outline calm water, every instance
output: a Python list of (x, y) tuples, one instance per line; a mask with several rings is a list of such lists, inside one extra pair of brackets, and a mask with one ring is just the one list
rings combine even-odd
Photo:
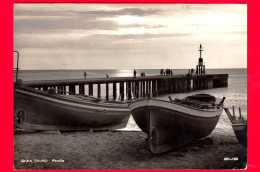
[[(224, 97), (226, 98), (224, 105), (231, 110), (232, 106), (235, 106), (236, 110), (236, 115), (238, 115), (238, 107), (241, 107), (242, 115), (247, 119), (247, 69), (207, 69), (205, 73), (212, 74), (229, 74), (228, 87), (224, 88), (219, 88), (197, 91), (189, 93), (185, 93), (171, 94), (171, 98), (183, 98), (189, 95), (196, 93), (208, 93), (213, 95), (220, 100)], [(84, 79), (84, 70), (20, 70), (18, 78), (25, 81), (34, 80), (43, 80), (66, 79)], [(87, 78), (105, 78), (107, 73), (111, 77), (116, 77), (133, 76), (133, 70), (85, 70), (87, 73)], [(224, 111), (216, 128), (216, 130), (222, 130), (229, 126), (230, 123)], [(150, 75), (158, 75), (160, 71), (159, 69), (138, 69), (137, 72), (137, 76), (139, 76), (141, 72), (145, 72), (147, 76)], [(129, 122), (126, 129), (133, 130), (139, 130), (132, 118), (130, 118)], [(187, 73), (187, 69), (174, 69), (173, 72), (175, 74), (183, 74)], [(161, 99), (168, 100), (168, 95), (167, 95), (155, 97)], [(101, 86), (101, 92), (105, 93), (105, 86)], [(108, 95), (112, 96), (112, 83), (109, 90), (111, 91)], [(94, 96), (97, 94), (94, 85)], [(106, 95), (100, 95), (104, 97)], [(14, 78), (15, 81), (15, 75)]]

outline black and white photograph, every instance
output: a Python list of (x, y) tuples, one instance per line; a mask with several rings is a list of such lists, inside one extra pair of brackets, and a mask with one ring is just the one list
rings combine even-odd
[(13, 95), (14, 99), (13, 112), (13, 132), (14, 170), (89, 170), (198, 169), (247, 169), (247, 4), (185, 3), (13, 3)]

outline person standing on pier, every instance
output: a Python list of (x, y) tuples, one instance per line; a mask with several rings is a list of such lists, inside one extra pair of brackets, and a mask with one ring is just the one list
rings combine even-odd
[(84, 71), (84, 77), (86, 80), (86, 75), (87, 75), (86, 71)]
[(160, 71), (161, 76), (162, 75), (164, 74), (164, 70), (162, 68)]
[(136, 78), (136, 70), (134, 70), (134, 78)]

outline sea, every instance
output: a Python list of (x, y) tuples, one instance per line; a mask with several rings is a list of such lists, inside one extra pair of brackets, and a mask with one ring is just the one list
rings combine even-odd
[[(219, 88), (215, 88), (204, 90), (194, 91), (187, 93), (181, 93), (171, 94), (153, 97), (157, 99), (168, 100), (168, 96), (170, 96), (174, 99), (175, 98), (181, 98), (198, 93), (207, 93), (215, 96), (219, 102), (223, 97), (227, 97), (223, 105), (229, 109), (231, 113), (233, 106), (235, 111), (236, 116), (239, 116), (239, 108), (240, 106), (242, 116), (247, 120), (247, 68), (238, 69), (206, 69), (206, 74), (228, 74), (228, 87)], [(111, 77), (129, 77), (133, 76), (134, 69), (128, 70), (119, 70), (115, 69), (103, 70), (86, 69), (86, 70), (19, 70), (18, 78), (24, 81), (39, 80), (53, 80), (60, 79), (58, 80), (75, 79), (84, 79), (84, 71), (87, 73), (87, 78), (104, 78), (108, 76)], [(219, 132), (225, 131), (228, 128), (230, 131), (230, 122), (224, 110), (218, 124), (215, 130), (219, 130)], [(155, 75), (160, 75), (160, 69), (135, 69), (137, 73), (138, 78), (143, 71), (146, 76)], [(140, 130), (131, 116), (127, 125), (123, 130)], [(173, 69), (173, 74), (187, 74), (188, 69)], [(105, 96), (102, 92), (105, 93), (105, 86), (101, 86), (101, 97), (105, 98)], [(108, 93), (112, 99), (112, 83), (109, 89), (111, 93)], [(16, 76), (16, 72), (14, 71), (13, 78), (15, 82)], [(94, 85), (94, 96), (97, 94)], [(76, 93), (78, 90), (76, 87)]]

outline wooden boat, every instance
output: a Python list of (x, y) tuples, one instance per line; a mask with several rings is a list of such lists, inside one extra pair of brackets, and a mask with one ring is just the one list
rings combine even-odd
[(242, 146), (246, 148), (247, 146), (247, 120), (245, 120), (241, 115), (241, 111), (239, 106), (239, 111), (240, 115), (238, 119), (235, 115), (234, 108), (233, 106), (233, 114), (232, 116), (228, 108), (224, 108), (225, 111), (230, 120), (232, 127), (237, 139)]
[(100, 99), (88, 96), (78, 95), (65, 95), (57, 94), (55, 90), (51, 89), (47, 91), (42, 91), (31, 88), (24, 86), (17, 86), (16, 84), (14, 91), (14, 106), (15, 118), (17, 122), (17, 127), (25, 129), (36, 130), (100, 130), (117, 129), (124, 128), (126, 125), (130, 116), (130, 111), (128, 107), (128, 104), (120, 102), (105, 102)]
[(169, 101), (153, 99), (145, 99), (139, 100), (132, 102), (129, 106), (132, 114), (137, 124), (142, 130), (148, 134), (148, 139), (150, 151), (157, 154), (169, 151), (173, 149), (188, 143), (196, 139), (204, 138), (210, 134), (214, 129), (222, 113), (223, 109), (223, 104), (225, 97), (219, 104), (215, 104), (216, 98), (207, 94), (196, 94), (198, 95), (190, 96), (181, 100), (177, 99)]

